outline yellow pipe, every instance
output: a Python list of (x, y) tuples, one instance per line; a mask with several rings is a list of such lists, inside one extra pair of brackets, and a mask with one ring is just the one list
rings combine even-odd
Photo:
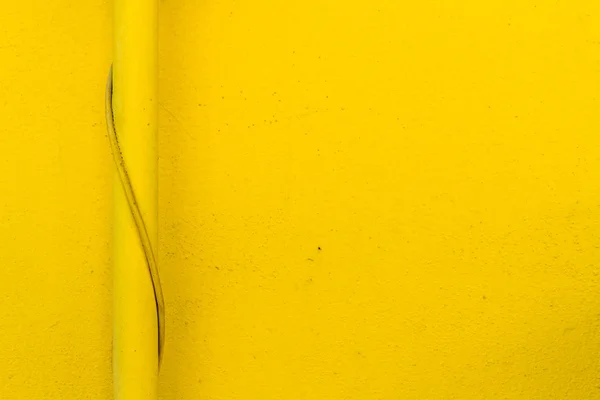
[(114, 399), (119, 400), (157, 399), (157, 381), (162, 343), (164, 339), (162, 312), (163, 302), (156, 267), (157, 231), (157, 10), (157, 0), (114, 0), (114, 48), (112, 77), (107, 92), (107, 104), (109, 131), (113, 153), (117, 165), (114, 187), (113, 260), (113, 293), (114, 299), (113, 322), (114, 326), (113, 357)]

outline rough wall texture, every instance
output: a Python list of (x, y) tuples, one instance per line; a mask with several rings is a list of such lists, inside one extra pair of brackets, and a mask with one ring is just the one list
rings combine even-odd
[[(162, 399), (600, 399), (600, 250), (598, 230), (600, 223), (600, 7), (593, 1), (426, 2), (309, 0), (300, 2), (180, 1), (161, 1), (160, 142), (160, 259), (167, 306), (167, 349), (160, 384)], [(110, 200), (112, 168), (103, 119), (103, 91), (110, 58), (111, 4), (103, 1), (7, 2), (0, 14), (0, 150), (0, 302), (1, 306), (0, 391), (1, 399), (105, 399), (111, 396), (110, 349), (111, 345)]]

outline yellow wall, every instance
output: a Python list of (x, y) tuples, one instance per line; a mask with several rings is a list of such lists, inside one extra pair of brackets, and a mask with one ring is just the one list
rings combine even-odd
[[(165, 1), (160, 1), (160, 260), (167, 307), (167, 344), (160, 384), (161, 399), (600, 399), (600, 240), (600, 7), (596, 1), (349, 1)], [(104, 87), (111, 54), (111, 4), (104, 1), (4, 1), (0, 15), (0, 263), (0, 399), (110, 399), (111, 301), (110, 242), (112, 167), (104, 122)]]

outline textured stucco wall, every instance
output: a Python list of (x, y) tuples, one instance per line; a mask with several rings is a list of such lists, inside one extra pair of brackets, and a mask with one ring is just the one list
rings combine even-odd
[[(160, 259), (167, 306), (167, 347), (159, 388), (164, 399), (600, 399), (600, 261), (600, 7), (593, 1), (548, 2), (394, 1), (163, 1), (161, 5), (160, 134)], [(4, 3), (0, 17), (0, 222), (0, 336), (0, 399), (110, 399), (111, 301), (110, 238), (112, 165), (105, 134), (103, 92), (111, 51), (111, 3), (100, 1), (37, 1)]]

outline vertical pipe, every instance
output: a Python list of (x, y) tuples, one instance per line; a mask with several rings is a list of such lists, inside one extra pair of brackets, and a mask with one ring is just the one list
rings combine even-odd
[[(118, 144), (135, 199), (154, 254), (157, 248), (157, 27), (157, 0), (114, 0), (114, 34), (112, 115), (115, 129), (118, 135)], [(151, 400), (157, 398), (157, 381), (159, 364), (158, 345), (159, 339), (157, 305), (146, 254), (141, 244), (141, 238), (125, 194), (121, 178), (116, 173), (114, 186), (113, 277), (114, 312), (113, 365), (114, 393), (116, 400)]]

